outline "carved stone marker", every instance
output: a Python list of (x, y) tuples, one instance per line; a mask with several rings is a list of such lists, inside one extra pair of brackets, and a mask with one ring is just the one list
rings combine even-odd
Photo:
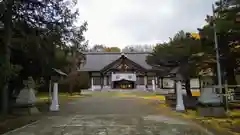
[(177, 93), (177, 98), (176, 111), (183, 112), (185, 112), (185, 108), (183, 100), (182, 85), (181, 81), (178, 80), (176, 83), (176, 93), (177, 91), (176, 95)]

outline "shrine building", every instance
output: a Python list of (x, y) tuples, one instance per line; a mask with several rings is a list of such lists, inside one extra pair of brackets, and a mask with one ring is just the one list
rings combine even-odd
[(149, 53), (133, 53), (99, 52), (87, 52), (86, 54), (85, 52), (86, 58), (86, 62), (82, 66), (79, 71), (84, 71), (89, 73), (90, 79), (90, 86), (89, 84), (91, 90), (120, 89), (132, 89), (145, 90), (149, 88), (153, 88), (154, 83), (154, 87), (158, 88), (159, 86), (159, 81), (155, 71), (153, 70), (152, 66), (148, 65), (146, 62), (146, 58)]

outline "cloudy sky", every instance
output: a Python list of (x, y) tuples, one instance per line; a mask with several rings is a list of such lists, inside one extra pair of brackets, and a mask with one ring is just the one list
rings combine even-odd
[(201, 27), (205, 23), (204, 19), (206, 15), (211, 13), (211, 5), (214, 0), (78, 0), (78, 7), (80, 11), (80, 17), (79, 24), (85, 20), (88, 22), (88, 30), (85, 35), (89, 42), (91, 46), (95, 44), (104, 44), (108, 46), (117, 46), (121, 48), (127, 45), (142, 44), (151, 44), (160, 43), (166, 41), (175, 34), (178, 30), (192, 31), (196, 31), (196, 28)]

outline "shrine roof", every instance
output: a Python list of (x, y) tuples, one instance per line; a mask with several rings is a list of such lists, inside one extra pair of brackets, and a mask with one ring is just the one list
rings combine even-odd
[(130, 53), (112, 52), (88, 52), (84, 53), (86, 56), (86, 62), (84, 66), (80, 68), (80, 71), (99, 71), (105, 67), (106, 66), (115, 61), (123, 55), (124, 55), (129, 59), (133, 61), (144, 68), (148, 70), (152, 69), (152, 67), (146, 63), (146, 58), (149, 53), (146, 52), (142, 53)]

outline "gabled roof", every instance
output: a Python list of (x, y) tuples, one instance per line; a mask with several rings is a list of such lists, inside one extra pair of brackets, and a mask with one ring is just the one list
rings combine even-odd
[[(119, 58), (121, 57), (122, 53), (110, 52), (88, 52), (83, 54), (87, 55), (86, 56), (86, 64), (79, 70), (82, 71), (99, 71), (103, 69), (105, 67), (111, 63), (115, 61)], [(146, 56), (150, 53), (144, 52), (146, 53), (124, 53), (125, 56), (130, 60), (134, 62), (139, 65), (148, 70), (151, 70), (152, 68), (151, 66), (146, 63)]]
[(103, 73), (108, 71), (109, 70), (113, 68), (116, 68), (123, 64), (129, 67), (129, 66), (133, 69), (135, 69), (139, 71), (145, 72), (146, 70), (146, 69), (137, 63), (131, 60), (124, 54), (122, 54), (118, 59), (104, 67), (101, 71), (102, 73), (103, 71)]

